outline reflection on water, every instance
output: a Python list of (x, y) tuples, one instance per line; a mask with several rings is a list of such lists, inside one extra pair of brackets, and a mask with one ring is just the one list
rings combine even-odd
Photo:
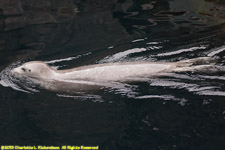
[(111, 62), (136, 61), (155, 61), (170, 62), (192, 58), (209, 56), (218, 59), (216, 66), (223, 68), (225, 55), (224, 43), (225, 35), (225, 12), (224, 1), (220, 0), (185, 0), (144, 0), (136, 1), (132, 0), (98, 1), (83, 1), (73, 0), (57, 1), (13, 0), (13, 1), (0, 1), (0, 71), (0, 89), (1, 93), (0, 104), (0, 125), (1, 139), (0, 144), (35, 145), (99, 145), (101, 149), (153, 149), (157, 150), (164, 149), (220, 149), (224, 148), (225, 130), (225, 104), (224, 100), (225, 94), (225, 76), (221, 70), (215, 73), (197, 72), (173, 73), (158, 78), (144, 79), (140, 82), (130, 83), (116, 83), (110, 88), (73, 95), (50, 92), (29, 83), (18, 84), (18, 80), (12, 77), (10, 70), (15, 67), (25, 62), (33, 60), (43, 60), (55, 68), (64, 69), (91, 64)]

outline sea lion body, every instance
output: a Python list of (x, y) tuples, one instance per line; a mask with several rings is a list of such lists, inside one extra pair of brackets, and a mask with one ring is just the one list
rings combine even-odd
[(162, 72), (166, 72), (172, 69), (175, 66), (171, 63), (172, 64), (158, 63), (153, 63), (139, 62), (137, 63), (116, 63), (101, 65), (93, 65), (75, 69), (63, 71), (57, 71), (56, 75), (55, 76), (56, 78), (65, 79), (75, 79), (82, 80), (103, 82), (112, 81), (129, 81), (137, 77), (153, 76), (158, 74)]
[[(45, 63), (40, 61), (34, 61), (28, 62), (12, 70), (12, 73), (15, 75), (27, 77), (35, 79), (37, 81), (41, 81), (46, 88), (51, 88), (56, 89), (69, 86), (69, 89), (90, 89), (97, 86), (98, 87), (104, 86), (106, 83), (113, 82), (124, 82), (135, 81), (150, 77), (159, 76), (166, 73), (173, 72), (179, 72), (199, 70), (206, 70), (213, 67), (212, 63), (215, 60), (207, 57), (201, 57), (199, 58), (191, 59), (183, 61), (173, 62), (132, 62), (110, 63), (100, 64), (84, 66), (71, 69), (61, 70), (57, 70), (51, 67)], [(203, 65), (206, 63), (207, 65)]]
[(104, 64), (96, 65), (92, 65), (71, 69), (61, 70), (57, 70), (40, 61), (33, 61), (24, 64), (21, 66), (12, 70), (13, 74), (16, 74), (30, 77), (32, 78), (62, 80), (72, 80), (95, 81), (101, 82), (114, 81), (121, 81), (132, 80), (132, 78), (146, 76), (153, 76), (158, 74), (162, 72), (167, 72), (172, 70), (176, 67), (174, 63), (154, 63), (144, 62), (116, 63)]

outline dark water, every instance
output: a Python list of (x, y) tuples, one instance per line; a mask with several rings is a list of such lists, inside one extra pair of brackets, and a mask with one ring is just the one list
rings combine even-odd
[(34, 86), (28, 90), (12, 82), (12, 77), (9, 73), (10, 68), (23, 62), (34, 60), (50, 61), (50, 65), (63, 69), (92, 64), (109, 62), (132, 61), (145, 60), (170, 62), (192, 58), (209, 56), (218, 58), (217, 66), (224, 66), (225, 50), (225, 2), (221, 0), (143, 0), (137, 1), (133, 0), (95, 1), (88, 0), (82, 1), (78, 0), (52, 1), (48, 0), (32, 1), (20, 0), (10, 2), (4, 1), (0, 2), (0, 57), (1, 83), (0, 90), (0, 144), (9, 145), (90, 145), (94, 146), (99, 145), (100, 149), (109, 150), (125, 150), (129, 149), (136, 150), (189, 150), (224, 149), (225, 131), (225, 73), (219, 72), (211, 74), (201, 73), (180, 73), (152, 79), (147, 82), (142, 82), (130, 84), (121, 84), (118, 88), (99, 91), (93, 91), (84, 95), (69, 95), (51, 92)]

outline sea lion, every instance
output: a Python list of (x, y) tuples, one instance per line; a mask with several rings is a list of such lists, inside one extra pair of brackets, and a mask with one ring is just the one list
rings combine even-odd
[(34, 61), (28, 62), (12, 70), (12, 73), (17, 76), (22, 76), (32, 78), (38, 81), (47, 82), (53, 85), (59, 85), (58, 83), (63, 84), (66, 88), (67, 83), (71, 83), (78, 84), (84, 89), (86, 88), (85, 84), (90, 90), (90, 85), (103, 85), (103, 83), (114, 82), (126, 82), (133, 81), (155, 76), (159, 76), (166, 73), (173, 72), (179, 72), (201, 70), (208, 70), (214, 66), (215, 59), (208, 57), (201, 57), (197, 58), (181, 61), (175, 62), (130, 62), (110, 63), (91, 65), (70, 69), (62, 70), (58, 70), (51, 67), (45, 63), (41, 61)]

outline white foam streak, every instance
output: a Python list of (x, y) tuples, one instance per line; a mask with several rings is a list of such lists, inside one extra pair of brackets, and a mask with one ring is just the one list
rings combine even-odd
[(0, 85), (4, 86), (5, 87), (9, 87), (9, 85), (2, 80), (0, 80)]
[(190, 52), (202, 49), (206, 49), (208, 47), (206, 46), (200, 46), (198, 47), (193, 47), (185, 49), (181, 49), (176, 51), (165, 53), (159, 54), (155, 56), (168, 56), (175, 55), (187, 52)]
[(201, 91), (197, 93), (200, 95), (213, 96), (225, 96), (225, 92), (223, 91), (218, 91), (208, 90), (204, 90), (206, 91)]
[(114, 48), (114, 46), (110, 46), (110, 47), (107, 48), (110, 49)]
[(51, 64), (59, 62), (69, 61), (77, 59), (83, 57), (81, 56), (86, 56), (91, 54), (91, 52), (87, 52), (89, 53), (82, 54), (74, 57), (70, 57), (62, 59), (53, 60), (49, 61), (44, 62), (50, 64)]
[(132, 41), (133, 43), (136, 42), (144, 41), (146, 39), (137, 39)]
[(157, 45), (161, 42), (150, 42), (148, 43), (145, 44), (152, 45)]
[(57, 94), (57, 96), (67, 98), (72, 98), (78, 100), (76, 99), (86, 100), (90, 100), (94, 102), (100, 102), (100, 103), (104, 102), (104, 101), (101, 96), (97, 95), (92, 95), (88, 94), (77, 96), (69, 95), (61, 94)]
[(174, 101), (178, 101), (181, 106), (184, 106), (186, 104), (187, 100), (182, 98), (182, 99), (174, 97), (175, 96), (169, 95), (145, 95), (143, 96), (139, 96), (135, 98), (138, 99), (162, 99), (166, 101), (171, 101), (169, 100)]
[(174, 88), (181, 89), (185, 89), (189, 91), (189, 92), (193, 92), (199, 95), (216, 95), (218, 94), (220, 96), (224, 94), (225, 94), (225, 92), (218, 91), (214, 91), (219, 88), (215, 86), (212, 86), (200, 87), (200, 85), (195, 84), (191, 84), (179, 82), (163, 80), (153, 80), (151, 84), (149, 85), (154, 86), (158, 86)]
[(225, 46), (221, 47), (216, 49), (212, 52), (207, 55), (207, 56), (212, 57), (216, 55), (217, 54), (221, 53), (221, 52), (225, 51)]
[(138, 53), (143, 52), (147, 50), (146, 48), (133, 48), (135, 49), (125, 50), (127, 51), (117, 53), (111, 56), (108, 56), (99, 62), (111, 62), (120, 60), (127, 57), (129, 55), (134, 53)]
[(225, 80), (225, 77), (223, 76), (200, 76), (198, 77), (208, 79), (215, 80)]

